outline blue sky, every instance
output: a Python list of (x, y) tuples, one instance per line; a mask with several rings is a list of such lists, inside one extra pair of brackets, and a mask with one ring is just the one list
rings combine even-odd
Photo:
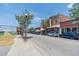
[(43, 4), (39, 3), (41, 4), (36, 3), (38, 4), (34, 3), (36, 4), (30, 3), (21, 3), (17, 4), (19, 3), (13, 4), (9, 4), (5, 3), (7, 4), (3, 3), (1, 4), (0, 5), (0, 25), (7, 25), (14, 26), (18, 26), (18, 22), (16, 20), (15, 15), (21, 14), (24, 13), (25, 8), (26, 9), (31, 13), (34, 15), (34, 19), (32, 20), (32, 24), (30, 24), (30, 27), (39, 27), (40, 25), (40, 23), (42, 19), (46, 19), (51, 16), (58, 14), (62, 14), (67, 15), (69, 14), (68, 10), (72, 7), (72, 4), (62, 3), (41, 3)]

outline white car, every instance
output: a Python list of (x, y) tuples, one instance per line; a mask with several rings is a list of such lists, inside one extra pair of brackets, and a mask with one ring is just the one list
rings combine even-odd
[(48, 36), (52, 36), (57, 37), (59, 36), (59, 33), (55, 32), (50, 32), (49, 31)]

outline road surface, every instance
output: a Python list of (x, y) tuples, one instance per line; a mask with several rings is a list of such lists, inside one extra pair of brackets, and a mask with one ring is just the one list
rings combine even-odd
[(67, 39), (56, 37), (52, 37), (41, 35), (28, 34), (28, 39), (26, 43), (20, 36), (17, 36), (15, 39), (15, 43), (14, 44), (7, 55), (8, 56), (79, 56), (79, 40), (73, 40)]
[(6, 56), (8, 53), (11, 47), (12, 46), (0, 46), (0, 56)]
[(36, 47), (42, 55), (55, 56), (79, 56), (79, 40), (73, 40), (67, 39), (56, 37), (51, 37), (40, 35), (36, 35), (30, 34), (28, 36), (33, 38), (28, 40), (32, 41), (30, 42), (34, 44), (35, 47), (36, 45)]

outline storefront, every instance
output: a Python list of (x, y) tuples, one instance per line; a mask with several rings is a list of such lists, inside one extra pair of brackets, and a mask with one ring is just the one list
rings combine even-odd
[(60, 25), (62, 32), (62, 33), (70, 31), (74, 32), (79, 33), (79, 19), (72, 19), (72, 20), (64, 22), (61, 22)]
[(60, 34), (60, 25), (55, 25), (47, 28), (47, 32), (56, 32)]

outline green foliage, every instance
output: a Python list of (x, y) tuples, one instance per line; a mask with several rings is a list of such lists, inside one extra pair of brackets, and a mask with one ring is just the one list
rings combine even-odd
[(33, 32), (34, 30), (34, 28), (32, 26), (29, 30), (29, 32)]
[(21, 34), (23, 37), (24, 33), (26, 38), (26, 36), (27, 30), (26, 30), (29, 25), (30, 24), (33, 17), (33, 14), (32, 16), (29, 12), (27, 15), (18, 15), (16, 16), (16, 20), (17, 20), (20, 26), (21, 30)]
[(74, 3), (76, 4), (73, 4), (71, 9), (69, 10), (70, 14), (70, 17), (75, 18), (79, 18), (79, 3)]
[(41, 26), (44, 26), (44, 20), (41, 20)]
[(49, 21), (47, 20), (42, 20), (41, 25), (44, 27), (48, 27), (49, 25)]
[(16, 18), (19, 23), (19, 24), (25, 26), (23, 25), (27, 24), (29, 25), (31, 22), (31, 18), (32, 20), (33, 16), (29, 14), (26, 16), (24, 15), (16, 16)]

